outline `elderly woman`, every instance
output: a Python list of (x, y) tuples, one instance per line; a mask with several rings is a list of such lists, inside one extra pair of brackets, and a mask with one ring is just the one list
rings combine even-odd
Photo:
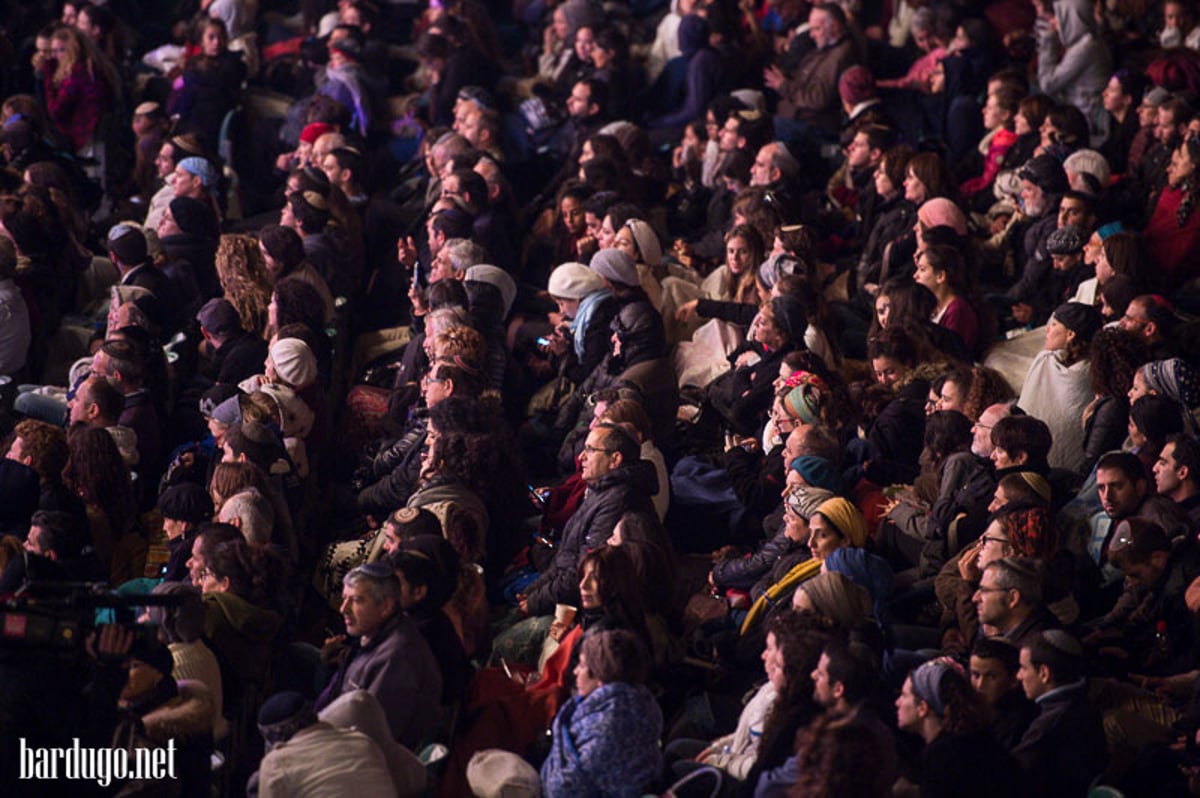
[(1050, 429), (1053, 442), (1049, 458), (1051, 466), (1082, 472), (1085, 465), (1083, 446), (1084, 429), (1082, 421), (1083, 413), (1093, 399), (1090, 380), (1088, 355), (1091, 340), (1101, 327), (1100, 314), (1094, 307), (1075, 302), (1066, 302), (1055, 310), (1047, 326), (1044, 348), (1036, 357), (1027, 374), (1018, 403), (1026, 413), (1045, 422)]

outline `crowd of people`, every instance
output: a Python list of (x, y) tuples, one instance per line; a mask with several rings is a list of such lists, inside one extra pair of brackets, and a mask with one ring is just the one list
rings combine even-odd
[(1200, 13), (1189, 1), (705, 0), (180, 0), (41, 0), (7, 8), (0, 62), (0, 434), (0, 596), (33, 613), (92, 583), (138, 611), (100, 610), (70, 654), (33, 645), (0, 649), (2, 776), (23, 747), (177, 748), (178, 779), (124, 779), (120, 795), (642, 796), (1179, 796), (1200, 794), (1200, 426)]

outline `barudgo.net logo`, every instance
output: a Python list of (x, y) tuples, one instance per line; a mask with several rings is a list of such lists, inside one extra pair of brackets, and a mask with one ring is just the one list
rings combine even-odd
[(176, 779), (175, 760), (175, 740), (169, 739), (165, 748), (139, 748), (134, 750), (81, 747), (79, 738), (74, 738), (69, 748), (29, 748), (25, 739), (20, 738), (20, 767), (19, 776), (21, 780), (82, 780), (93, 781), (102, 787), (107, 787), (114, 781)]

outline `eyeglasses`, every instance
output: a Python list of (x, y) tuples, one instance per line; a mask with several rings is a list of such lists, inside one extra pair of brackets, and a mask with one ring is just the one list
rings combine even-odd
[(1007, 545), (1010, 541), (1006, 538), (1002, 537), (985, 535), (981, 538), (984, 543), (989, 542), (998, 543), (1003, 545)]
[(600, 453), (611, 454), (615, 450), (598, 447), (594, 447), (585, 443), (583, 451), (588, 454), (595, 454)]
[(1126, 314), (1122, 317), (1122, 321), (1131, 324), (1142, 326), (1146, 325), (1150, 323), (1148, 320), (1143, 320)]
[(982, 587), (977, 588), (976, 592), (981, 593), (1003, 592), (1007, 592), (1013, 589), (1012, 588), (996, 587), (988, 588)]
[(433, 376), (429, 374), (422, 377), (422, 384), (429, 384), (442, 383), (446, 382), (448, 378), (438, 378)]

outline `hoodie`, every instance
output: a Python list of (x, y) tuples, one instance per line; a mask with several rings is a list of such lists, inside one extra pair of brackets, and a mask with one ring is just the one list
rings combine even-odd
[(1112, 73), (1111, 55), (1107, 46), (1095, 31), (1091, 5), (1084, 0), (1055, 0), (1054, 12), (1059, 31), (1052, 31), (1043, 19), (1037, 21), (1038, 46), (1038, 83), (1042, 91), (1059, 101), (1078, 107), (1089, 120), (1092, 146), (1098, 146), (1107, 136), (1110, 118), (1103, 108), (1101, 94)]

